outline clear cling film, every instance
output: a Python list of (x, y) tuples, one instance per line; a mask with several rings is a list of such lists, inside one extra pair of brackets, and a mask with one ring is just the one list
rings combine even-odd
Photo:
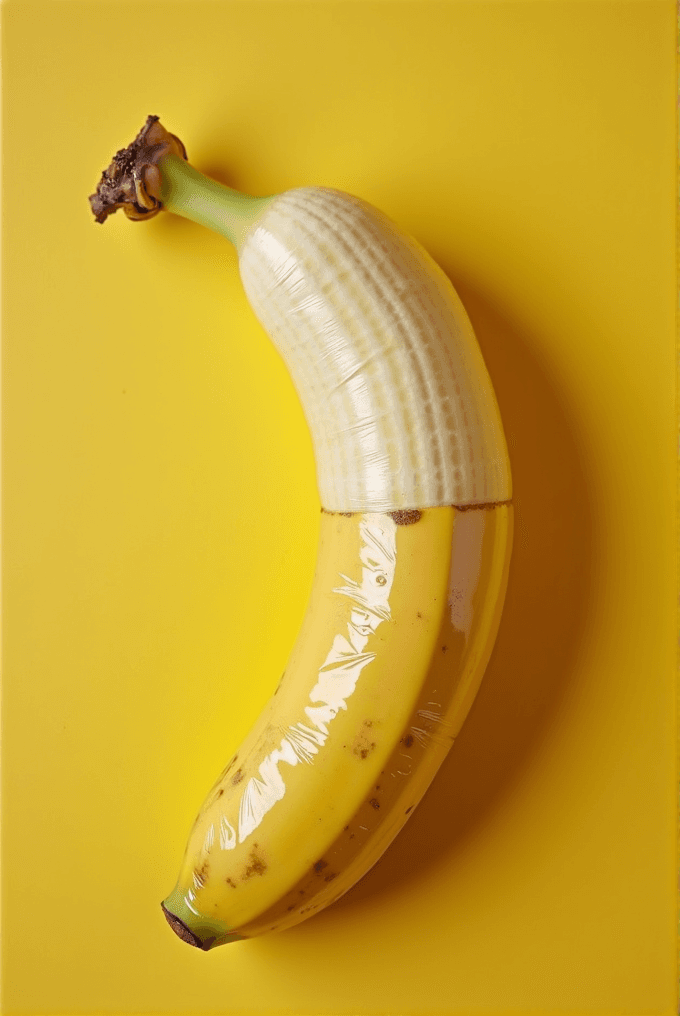
[(244, 289), (256, 314), (286, 362), (308, 421), (314, 446), (320, 497), (325, 508), (340, 510), (371, 510), (505, 501), (511, 497), (510, 474), (499, 412), (490, 379), (466, 312), (449, 280), (421, 247), (380, 212), (356, 198), (328, 188), (300, 188), (278, 196), (261, 214), (239, 249), (239, 266)]
[[(285, 795), (286, 789), (281, 763), (293, 766), (313, 763), (328, 741), (330, 724), (341, 710), (348, 710), (348, 701), (353, 694), (364, 668), (376, 658), (377, 648), (372, 637), (379, 625), (391, 618), (389, 599), (396, 567), (396, 526), (389, 516), (365, 516), (359, 521), (361, 575), (358, 580), (339, 572), (335, 580), (343, 583), (332, 588), (332, 595), (345, 598), (347, 619), (343, 629), (333, 637), (330, 648), (317, 672), (305, 704), (300, 704), (300, 719), (283, 725), (280, 715), (278, 729), (282, 733), (281, 740), (273, 750), (265, 754), (254, 775), (241, 778), (237, 792), (238, 810), (233, 816), (234, 826), (226, 819), (221, 808), (220, 826), (229, 830), (228, 838), (222, 840), (222, 849), (231, 849), (244, 842), (259, 828), (264, 817)], [(212, 842), (213, 825), (207, 834)]]
[(245, 938), (294, 925), (339, 898), (375, 863), (408, 819), (447, 754), (473, 701), (495, 638), (505, 590), (512, 537), (512, 506), (508, 504), (464, 510), (448, 507), (409, 513), (418, 521), (398, 525), (389, 513), (323, 514), (319, 559), (308, 610), (286, 671), (273, 700), (212, 789), (193, 827), (177, 887), (164, 906), (194, 929), (204, 947), (219, 944), (221, 936)]
[(152, 115), (129, 147), (118, 152), (89, 201), (98, 223), (118, 208), (137, 221), (167, 210), (217, 231), (236, 247), (243, 286), (255, 314), (287, 364), (310, 429), (323, 514), (317, 568), (307, 612), (283, 678), (261, 716), (211, 790), (191, 829), (176, 888), (162, 903), (166, 919), (181, 939), (202, 949), (292, 926), (336, 900), (371, 868), (403, 826), (432, 781), (471, 706), (493, 646), (504, 599), (512, 542), (511, 473), (504, 433), (491, 380), (465, 310), (448, 278), (416, 241), (366, 201), (327, 187), (302, 187), (267, 197), (251, 197), (211, 180), (188, 163), (184, 144)]

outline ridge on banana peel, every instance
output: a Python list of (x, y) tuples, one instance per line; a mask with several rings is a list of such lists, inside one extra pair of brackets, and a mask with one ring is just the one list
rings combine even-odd
[(268, 197), (246, 196), (207, 178), (188, 163), (184, 144), (151, 115), (131, 145), (117, 152), (89, 201), (98, 223), (120, 208), (134, 221), (152, 217), (164, 209), (214, 229), (235, 245), (243, 287), (258, 319), (283, 357), (298, 392), (312, 438), (322, 512), (317, 566), (305, 618), (280, 685), (208, 795), (191, 829), (175, 890), (161, 904), (169, 924), (183, 941), (203, 949), (293, 926), (337, 900), (373, 866), (398, 833), (429, 786), (468, 713), (493, 648), (507, 585), (513, 526), (510, 467), (500, 415), (489, 376), (466, 313), (449, 280), (418, 243), (367, 202), (331, 188), (301, 187)]

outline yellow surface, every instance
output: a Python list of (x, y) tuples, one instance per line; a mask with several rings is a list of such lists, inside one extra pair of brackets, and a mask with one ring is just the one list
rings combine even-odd
[[(3, 5), (4, 623), (3, 742), (3, 1013), (42, 1016), (59, 1013), (384, 1014), (521, 1013), (675, 1013), (675, 424), (674, 391), (675, 11), (673, 2), (408, 3), (35, 3), (10, 0)], [(94, 225), (86, 201), (114, 150), (128, 143), (149, 112), (159, 114), (203, 170), (256, 194), (312, 183), (348, 189), (375, 203), (417, 236), (451, 276), (471, 315), (498, 394), (512, 458), (516, 512), (515, 548), (505, 613), (489, 670), (467, 723), (422, 805), (380, 864), (342, 902), (293, 930), (201, 954), (174, 937), (160, 912), (197, 807), (278, 681), (301, 619), (312, 575), (319, 519), (309, 438), (292, 387), (241, 295), (234, 256), (220, 238), (170, 217)]]

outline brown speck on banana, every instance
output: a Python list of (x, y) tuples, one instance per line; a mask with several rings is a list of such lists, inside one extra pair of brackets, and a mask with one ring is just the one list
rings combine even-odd
[(374, 724), (372, 719), (366, 719), (363, 723), (362, 727), (356, 737), (352, 747), (353, 754), (363, 760), (367, 759), (372, 752), (377, 746), (377, 742), (371, 739), (368, 732), (372, 728)]
[(428, 741), (433, 736), (431, 731), (423, 728), (412, 726), (411, 729), (416, 740), (422, 747), (426, 747)]

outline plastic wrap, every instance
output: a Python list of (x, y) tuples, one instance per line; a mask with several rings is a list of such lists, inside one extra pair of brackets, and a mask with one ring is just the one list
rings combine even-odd
[(493, 645), (504, 597), (512, 533), (512, 506), (489, 508), (438, 508), (412, 513), (405, 524), (394, 521), (405, 513), (323, 514), (318, 567), (307, 615), (279, 688), (256, 725), (211, 790), (192, 830), (177, 888), (165, 905), (193, 928), (204, 948), (238, 937), (248, 937), (295, 924), (340, 897), (372, 866), (408, 819), (446, 755), (472, 703)]
[(511, 497), (510, 471), (499, 411), (489, 376), (467, 315), (449, 280), (420, 246), (370, 205), (343, 193), (325, 188), (302, 188), (279, 195), (268, 206), (240, 248), (240, 272), (250, 303), (286, 362), (302, 403), (314, 444), (319, 490), (323, 506), (330, 510), (376, 510), (501, 502)]

